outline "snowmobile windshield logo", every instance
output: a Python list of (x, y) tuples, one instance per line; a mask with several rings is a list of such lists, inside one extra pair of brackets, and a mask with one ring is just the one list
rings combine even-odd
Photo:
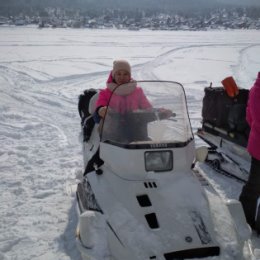
[(157, 144), (150, 144), (150, 147), (153, 148), (166, 148), (169, 146), (166, 144), (159, 143)]

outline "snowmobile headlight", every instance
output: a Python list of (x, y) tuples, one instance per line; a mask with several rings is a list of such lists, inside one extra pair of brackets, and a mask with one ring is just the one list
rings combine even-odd
[(173, 158), (172, 151), (152, 151), (150, 152), (145, 152), (145, 167), (146, 171), (152, 171), (157, 172), (168, 171), (172, 170), (173, 166)]

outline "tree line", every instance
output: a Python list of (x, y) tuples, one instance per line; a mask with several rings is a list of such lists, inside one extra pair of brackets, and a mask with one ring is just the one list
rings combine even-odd
[(232, 7), (246, 8), (253, 17), (260, 17), (260, 1), (250, 0), (239, 2), (238, 0), (234, 1), (214, 0), (216, 1), (200, 0), (146, 0), (133, 0), (129, 1), (119, 0), (43, 0), (0, 0), (0, 15), (6, 16), (10, 16), (22, 14), (31, 15), (44, 13), (45, 8), (58, 8), (72, 12), (78, 11), (83, 15), (99, 15), (109, 10), (117, 10), (131, 14), (144, 11), (144, 12), (152, 14), (161, 13), (167, 13), (171, 14), (176, 13), (180, 13), (183, 15), (197, 15), (208, 12), (214, 9), (221, 8), (228, 8)]

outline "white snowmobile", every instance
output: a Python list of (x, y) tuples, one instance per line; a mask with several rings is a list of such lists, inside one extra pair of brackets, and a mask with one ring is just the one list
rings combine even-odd
[(249, 171), (251, 158), (246, 149), (247, 141), (249, 133), (249, 127), (246, 121), (246, 107), (248, 96), (248, 90), (244, 89), (240, 89), (238, 95), (230, 98), (223, 87), (207, 87), (205, 90), (205, 95), (203, 99), (202, 116), (202, 128), (198, 130), (197, 135), (207, 143), (210, 147), (207, 159), (206, 161), (214, 168), (218, 171), (244, 182), (248, 179), (248, 175)]
[[(95, 124), (91, 135), (84, 139), (83, 148), (85, 172), (82, 182), (78, 183), (77, 196), (79, 219), (77, 229), (77, 244), (83, 259), (92, 260), (151, 260), (202, 259), (251, 260), (256, 259), (253, 253), (250, 240), (251, 230), (245, 219), (240, 202), (235, 200), (225, 201), (194, 166), (195, 154), (194, 139), (187, 110), (185, 93), (181, 84), (175, 82), (157, 81), (141, 81), (136, 84), (141, 87), (154, 108), (146, 111), (136, 111), (123, 114), (117, 113), (115, 108), (108, 107), (104, 120), (99, 125)], [(199, 149), (197, 153), (200, 160), (206, 157), (205, 149)], [(96, 95), (90, 99), (90, 114), (93, 113), (93, 105)], [(92, 120), (91, 115), (82, 122), (84, 129), (84, 123)], [(128, 84), (124, 84), (117, 88), (125, 88)], [(165, 110), (173, 112), (165, 116)], [(115, 103), (111, 95), (110, 104)]]

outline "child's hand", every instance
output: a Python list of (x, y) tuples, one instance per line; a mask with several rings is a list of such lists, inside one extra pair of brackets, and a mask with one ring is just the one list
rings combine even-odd
[(171, 111), (171, 110), (163, 108), (161, 108), (160, 107), (159, 112), (160, 119), (166, 119), (172, 116), (173, 116), (177, 115)]
[(101, 107), (98, 111), (99, 116), (103, 118), (104, 118), (105, 114), (106, 114), (107, 106), (103, 106), (105, 107)]

